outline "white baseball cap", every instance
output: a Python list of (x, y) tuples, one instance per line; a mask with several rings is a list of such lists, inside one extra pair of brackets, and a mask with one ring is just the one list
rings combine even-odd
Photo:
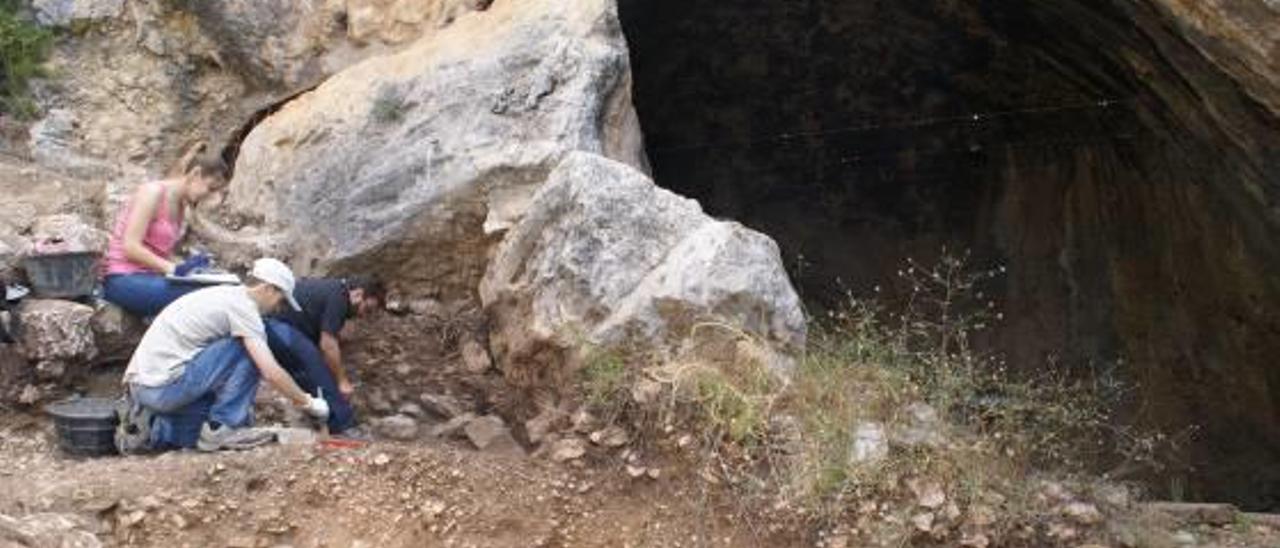
[(295, 284), (295, 277), (290, 268), (282, 262), (273, 258), (261, 258), (254, 262), (250, 275), (255, 278), (278, 288), (282, 291), (289, 305), (296, 311), (302, 310), (293, 295)]

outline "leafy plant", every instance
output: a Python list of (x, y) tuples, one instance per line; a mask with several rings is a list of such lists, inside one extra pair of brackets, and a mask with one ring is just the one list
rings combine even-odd
[(43, 75), (41, 64), (46, 56), (53, 39), (52, 33), (22, 18), (19, 12), (18, 3), (12, 0), (0, 0), (0, 111), (26, 118), (36, 115), (36, 106), (27, 93), (30, 79)]

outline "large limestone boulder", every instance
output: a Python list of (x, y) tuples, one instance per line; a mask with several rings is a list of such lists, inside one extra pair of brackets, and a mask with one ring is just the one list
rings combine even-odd
[(562, 162), (535, 196), (528, 212), (502, 242), (481, 285), (481, 299), (494, 322), (490, 339), (496, 355), (505, 368), (548, 365), (562, 361), (583, 344), (675, 349), (699, 322), (717, 322), (738, 327), (781, 350), (797, 350), (805, 344), (806, 326), (801, 304), (785, 272), (777, 246), (770, 238), (732, 222), (717, 221), (704, 214), (698, 204), (655, 186), (641, 171), (589, 153), (575, 153)]
[(342, 72), (288, 104), (255, 128), (243, 142), (227, 203), (213, 213), (223, 215), (197, 227), (224, 260), (244, 261), (262, 253), (285, 257), (302, 271), (373, 270), (411, 290), (453, 298), (473, 296), (486, 265), (489, 248), (522, 214), (535, 190), (567, 151), (585, 150), (641, 166), (640, 135), (630, 101), (628, 58), (614, 3), (608, 0), (533, 0), (497, 3), (486, 11), (473, 13), (400, 52), (368, 60)]
[(37, 374), (46, 379), (59, 379), (71, 367), (86, 364), (98, 354), (91, 324), (94, 308), (70, 301), (27, 299), (20, 309), (23, 328), (21, 333), (20, 350), (27, 360), (36, 364)]

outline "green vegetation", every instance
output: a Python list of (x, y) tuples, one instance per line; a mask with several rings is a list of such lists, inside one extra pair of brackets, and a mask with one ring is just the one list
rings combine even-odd
[[(842, 308), (811, 322), (808, 352), (796, 359), (790, 376), (776, 375), (778, 356), (753, 336), (727, 325), (706, 323), (694, 327), (685, 351), (674, 359), (656, 360), (641, 356), (599, 355), (587, 361), (582, 378), (586, 401), (609, 420), (628, 420), (646, 438), (673, 431), (692, 432), (701, 443), (695, 454), (722, 480), (768, 500), (780, 496), (805, 519), (827, 524), (839, 523), (872, 501), (881, 505), (866, 519), (895, 525), (873, 535), (907, 538), (914, 534), (909, 523), (926, 483), (935, 486), (960, 508), (992, 509), (1002, 521), (983, 527), (993, 539), (1035, 523), (1050, 511), (1041, 492), (1044, 478), (1097, 478), (1100, 467), (1117, 465), (1150, 471), (1172, 440), (1158, 435), (1140, 435), (1116, 426), (1109, 411), (1124, 392), (1112, 381), (1040, 372), (1048, 368), (1007, 368), (1000, 357), (979, 352), (971, 341), (1001, 317), (995, 304), (984, 296), (982, 288), (1003, 270), (972, 272), (964, 257), (946, 256), (935, 266), (908, 263), (899, 274), (906, 289), (906, 305), (893, 314), (872, 303), (849, 298)], [(663, 387), (661, 398), (637, 398), (633, 386), (652, 381)], [(873, 446), (871, 457), (858, 456), (859, 446)], [(1079, 493), (1093, 488), (1077, 483)]]
[(397, 86), (389, 84), (381, 86), (371, 107), (370, 116), (376, 123), (387, 125), (399, 122), (412, 105), (407, 102), (404, 92)]
[(621, 400), (625, 400), (625, 392), (629, 379), (625, 356), (618, 352), (598, 350), (589, 355), (579, 373), (581, 380), (581, 385), (587, 402), (594, 406), (602, 407)]
[(28, 93), (28, 84), (31, 79), (42, 75), (41, 65), (52, 42), (53, 34), (22, 18), (19, 9), (19, 3), (14, 0), (0, 0), (0, 112), (12, 114), (19, 117), (28, 118), (36, 115), (36, 107)]

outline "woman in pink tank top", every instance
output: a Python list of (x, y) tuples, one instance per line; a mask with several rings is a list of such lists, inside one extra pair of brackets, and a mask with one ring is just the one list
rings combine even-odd
[(104, 298), (129, 312), (142, 317), (154, 316), (168, 304), (198, 286), (171, 283), (164, 277), (172, 273), (181, 262), (173, 254), (183, 233), (184, 223), (188, 210), (209, 195), (225, 186), (228, 178), (228, 169), (220, 158), (208, 157), (192, 162), (194, 155), (203, 145), (198, 145), (185, 155), (177, 174), (162, 180), (145, 183), (138, 188), (117, 218), (104, 262)]

